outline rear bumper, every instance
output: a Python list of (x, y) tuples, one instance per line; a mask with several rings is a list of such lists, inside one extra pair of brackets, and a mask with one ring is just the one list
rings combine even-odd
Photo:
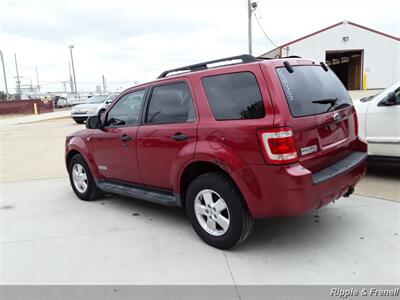
[(364, 177), (367, 164), (367, 154), (364, 152), (354, 152), (354, 153), (333, 165), (314, 174), (310, 171), (298, 163), (286, 166), (254, 165), (247, 166), (232, 174), (233, 179), (235, 180), (243, 194), (251, 214), (256, 218), (262, 218), (274, 216), (293, 216), (303, 214), (307, 212), (321, 207), (341, 197), (352, 187)]

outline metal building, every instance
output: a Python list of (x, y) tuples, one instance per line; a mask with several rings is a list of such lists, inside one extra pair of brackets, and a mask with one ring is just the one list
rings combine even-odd
[(325, 61), (339, 77), (348, 90), (373, 89), (385, 88), (399, 81), (400, 81), (400, 38), (348, 21), (343, 21), (300, 38), (282, 45), (260, 56), (272, 58), (296, 55), (307, 58), (310, 58), (318, 62)]

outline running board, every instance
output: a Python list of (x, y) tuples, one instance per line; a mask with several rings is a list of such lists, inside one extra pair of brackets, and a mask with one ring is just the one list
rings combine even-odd
[(179, 194), (172, 193), (170, 192), (157, 190), (135, 185), (105, 180), (101, 180), (97, 179), (96, 184), (99, 189), (105, 192), (116, 194), (129, 197), (147, 201), (159, 204), (170, 206), (176, 206), (180, 207), (182, 206)]

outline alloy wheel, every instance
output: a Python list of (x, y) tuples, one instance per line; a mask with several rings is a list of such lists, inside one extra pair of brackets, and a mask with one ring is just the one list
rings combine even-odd
[(208, 233), (214, 236), (220, 236), (226, 233), (229, 228), (230, 222), (230, 216), (228, 208), (223, 198), (216, 192), (212, 190), (208, 189), (204, 189), (197, 194), (195, 198), (194, 205), (194, 209), (196, 217), (199, 223), (204, 230)]
[(81, 193), (85, 193), (88, 187), (88, 181), (86, 172), (82, 165), (78, 163), (75, 163), (72, 169), (72, 176), (74, 185), (77, 190)]

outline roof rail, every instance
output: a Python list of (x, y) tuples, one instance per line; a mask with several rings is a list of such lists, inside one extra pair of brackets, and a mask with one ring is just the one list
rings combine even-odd
[(251, 55), (244, 54), (244, 55), (235, 56), (204, 62), (186, 66), (179, 68), (168, 70), (165, 71), (158, 76), (158, 78), (164, 78), (170, 73), (182, 71), (194, 72), (197, 71), (204, 70), (208, 69), (207, 65), (210, 64), (222, 62), (228, 62), (234, 60), (242, 60), (242, 63), (249, 63), (258, 61), (259, 59)]

